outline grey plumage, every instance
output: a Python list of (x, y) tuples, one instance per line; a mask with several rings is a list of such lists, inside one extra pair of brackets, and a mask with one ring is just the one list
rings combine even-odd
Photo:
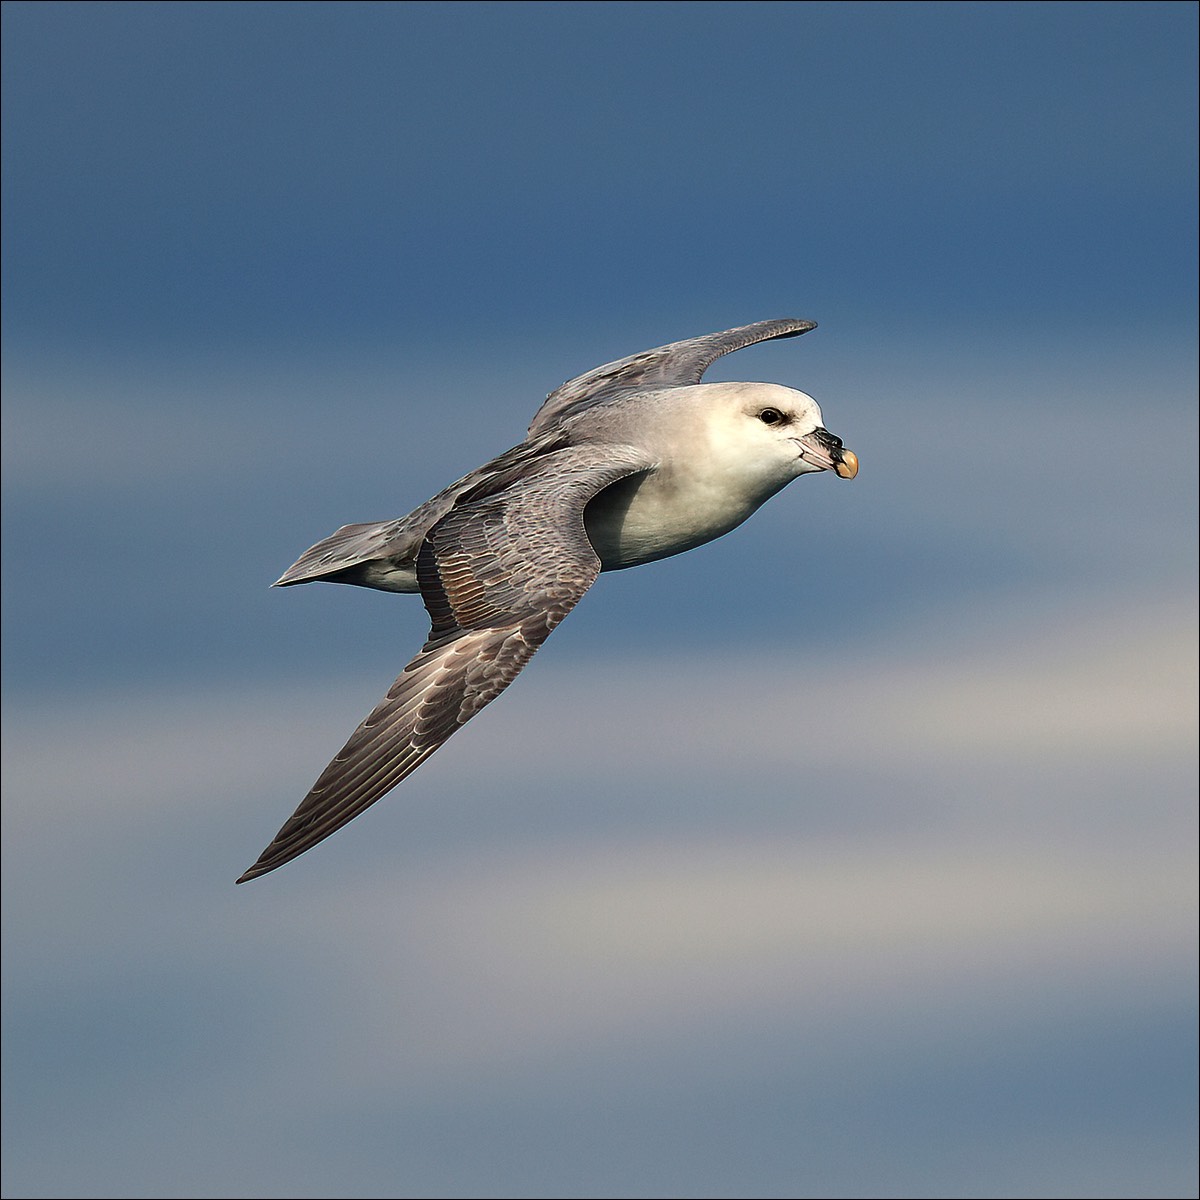
[[(724, 533), (795, 475), (830, 468), (849, 478), (858, 462), (822, 425), (812, 397), (770, 384), (700, 384), (705, 369), (719, 356), (763, 340), (796, 336), (814, 327), (810, 321), (776, 319), (674, 343), (591, 370), (552, 391), (534, 418), (525, 441), (465, 476), (403, 518), (386, 522), (346, 525), (310, 549), (277, 581), (277, 587), (318, 580), (420, 593), (432, 620), (428, 641), (314, 784), (302, 803), (239, 883), (271, 871), (324, 839), (394, 787), (507, 686), (600, 573), (675, 553)], [(711, 478), (722, 481), (714, 499)]]

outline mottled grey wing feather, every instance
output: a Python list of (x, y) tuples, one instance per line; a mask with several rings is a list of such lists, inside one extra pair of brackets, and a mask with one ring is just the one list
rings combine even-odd
[(239, 883), (271, 871), (323, 840), (398, 784), (466, 722), (509, 685), (544, 640), (594, 582), (600, 565), (584, 529), (583, 512), (587, 502), (610, 483), (653, 466), (641, 451), (625, 446), (580, 446), (552, 452), (514, 478), (495, 475), (465, 490), (423, 539), (417, 566), (421, 591), (432, 622), (428, 642), (317, 780), (307, 797)]
[(815, 321), (787, 318), (763, 321), (672, 343), (603, 365), (567, 381), (549, 395), (529, 426), (529, 434), (542, 433), (550, 426), (622, 390), (698, 384), (706, 369), (719, 357), (761, 341), (798, 336), (816, 327)]
[(449, 512), (462, 494), (481, 485), (488, 485), (525, 469), (529, 463), (566, 444), (563, 436), (556, 431), (516, 446), (459, 479), (406, 516), (386, 521), (345, 525), (304, 552), (273, 586), (286, 586), (319, 580), (375, 586), (360, 576), (359, 569), (368, 564), (386, 561), (399, 566), (413, 566), (424, 538), (432, 526)]

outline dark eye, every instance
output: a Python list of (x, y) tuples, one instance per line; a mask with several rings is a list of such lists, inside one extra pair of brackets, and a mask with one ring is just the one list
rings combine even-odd
[(775, 425), (781, 423), (786, 419), (784, 415), (779, 409), (767, 407), (763, 409), (758, 415), (759, 419), (766, 425)]

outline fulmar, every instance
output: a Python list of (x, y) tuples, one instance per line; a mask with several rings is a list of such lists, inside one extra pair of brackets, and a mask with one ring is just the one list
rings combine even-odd
[(700, 382), (706, 369), (719, 357), (762, 341), (795, 337), (816, 327), (810, 320), (777, 318), (668, 344), (592, 369), (552, 391), (533, 418), (524, 441), (455, 482), (406, 516), (382, 522), (345, 525), (306, 551), (273, 586), (325, 581), (421, 595), (432, 625), (424, 646), (323, 772), (303, 801), (238, 884), (272, 871), (326, 838), (396, 786), (509, 684), (602, 572), (627, 568), (684, 552), (730, 532), (784, 486), (801, 475), (829, 470), (848, 480), (858, 473), (857, 457), (826, 429), (816, 400), (804, 393), (770, 382)]

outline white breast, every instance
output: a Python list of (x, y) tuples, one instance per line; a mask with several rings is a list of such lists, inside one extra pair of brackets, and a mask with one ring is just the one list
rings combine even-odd
[(744, 486), (745, 482), (719, 472), (685, 471), (664, 467), (613, 485), (594, 499), (585, 512), (585, 527), (605, 571), (620, 569), (678, 554), (722, 536), (746, 520), (761, 504), (789, 481), (789, 476), (766, 481), (759, 477), (753, 487)]

